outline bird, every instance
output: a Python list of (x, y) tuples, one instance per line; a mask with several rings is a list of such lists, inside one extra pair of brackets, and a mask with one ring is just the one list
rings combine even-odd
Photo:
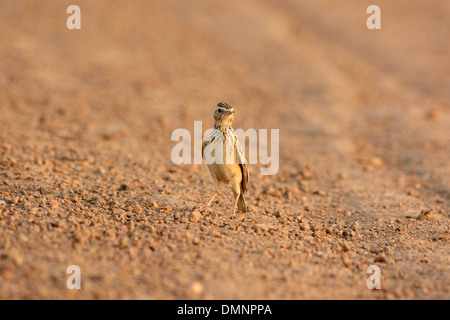
[(237, 207), (243, 213), (247, 213), (247, 207), (244, 194), (247, 190), (249, 175), (248, 164), (236, 134), (232, 126), (234, 118), (234, 108), (226, 102), (219, 102), (214, 112), (214, 128), (210, 134), (204, 140), (202, 146), (202, 156), (206, 163), (211, 174), (215, 188), (215, 193), (207, 203), (204, 212), (208, 212), (209, 207), (214, 198), (218, 195), (221, 187), (221, 183), (227, 184), (232, 190), (234, 197), (234, 203), (232, 215), (234, 215)]

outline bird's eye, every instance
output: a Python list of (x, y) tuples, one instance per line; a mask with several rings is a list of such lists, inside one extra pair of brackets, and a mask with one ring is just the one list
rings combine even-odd
[(220, 109), (218, 109), (218, 113), (221, 113), (223, 111)]

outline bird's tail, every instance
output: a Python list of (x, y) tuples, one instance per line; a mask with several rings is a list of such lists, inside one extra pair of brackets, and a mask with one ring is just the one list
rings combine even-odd
[(244, 213), (248, 212), (247, 211), (247, 207), (245, 199), (244, 194), (242, 191), (241, 193), (238, 200), (237, 204), (238, 210)]

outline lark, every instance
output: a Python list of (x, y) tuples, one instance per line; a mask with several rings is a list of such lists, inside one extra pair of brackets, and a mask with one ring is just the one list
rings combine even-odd
[(232, 215), (236, 213), (236, 207), (242, 212), (247, 212), (247, 207), (244, 193), (246, 192), (249, 179), (248, 164), (232, 125), (234, 118), (234, 109), (228, 103), (219, 102), (214, 113), (214, 128), (210, 135), (203, 141), (202, 150), (202, 154), (207, 164), (213, 180), (216, 191), (212, 197), (207, 203), (204, 211), (207, 212), (210, 205), (213, 200), (219, 193), (221, 187), (221, 183), (227, 184), (231, 189), (234, 195), (234, 203)]

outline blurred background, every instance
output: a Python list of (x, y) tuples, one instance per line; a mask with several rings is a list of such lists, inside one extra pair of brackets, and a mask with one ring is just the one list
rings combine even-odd
[[(181, 206), (195, 208), (212, 189), (209, 173), (204, 166), (173, 166), (169, 155), (175, 143), (170, 140), (172, 131), (178, 128), (193, 130), (194, 120), (203, 120), (203, 130), (213, 126), (212, 113), (219, 100), (230, 103), (236, 110), (235, 128), (280, 129), (280, 170), (277, 176), (261, 177), (256, 165), (252, 170), (249, 200), (254, 212), (284, 210), (335, 202), (351, 210), (365, 210), (368, 198), (386, 199), (385, 192), (390, 193), (392, 202), (407, 204), (403, 212), (436, 203), (445, 211), (450, 194), (450, 59), (450, 2), (442, 0), (353, 1), (309, 0), (186, 1), (52, 0), (42, 1), (0, 0), (0, 148), (3, 185), (0, 190), (7, 207), (3, 208), (3, 250), (7, 256), (2, 263), (3, 297), (57, 297), (68, 292), (39, 287), (37, 277), (27, 266), (27, 256), (31, 249), (43, 278), (57, 288), (61, 265), (70, 260), (62, 250), (61, 241), (90, 263), (92, 273), (101, 266), (116, 274), (133, 256), (118, 261), (91, 253), (93, 234), (83, 236), (83, 227), (73, 227), (70, 218), (83, 212), (102, 213), (104, 205), (134, 211), (137, 200), (146, 212), (149, 197), (177, 210)], [(40, 233), (27, 228), (26, 239), (9, 225), (24, 218), (34, 208), (45, 217), (52, 214), (69, 219), (67, 235), (55, 234), (34, 248), (30, 243)], [(162, 282), (152, 288), (152, 294), (133, 290), (136, 279), (144, 283), (139, 272), (119, 284), (92, 276), (101, 285), (112, 282), (110, 293), (85, 290), (87, 298), (187, 297), (191, 291), (163, 290)], [(289, 298), (315, 297), (294, 292), (283, 294), (260, 287), (253, 295), (241, 287), (228, 284), (205, 297), (236, 298)], [(68, 30), (66, 8), (74, 3), (81, 8), (81, 30)], [(381, 7), (381, 30), (368, 30), (366, 8), (372, 4)], [(272, 189), (285, 191), (296, 187), (293, 198), (269, 200), (264, 197)], [(139, 192), (128, 200), (120, 199), (116, 190)], [(326, 198), (310, 204), (309, 195), (319, 191)], [(35, 291), (28, 296), (20, 289), (26, 284)], [(396, 215), (371, 209), (375, 216)], [(411, 190), (416, 197), (412, 201), (404, 198)], [(119, 250), (105, 242), (103, 250)], [(185, 288), (176, 281), (164, 285)], [(17, 283), (18, 272), (28, 280)], [(229, 199), (225, 196), (221, 201), (225, 209)], [(123, 208), (111, 201), (126, 202)], [(78, 203), (73, 197), (90, 200)], [(146, 266), (138, 263), (135, 271)], [(119, 238), (112, 241), (120, 247)]]
[[(290, 128), (280, 133), (286, 142), (285, 153), (311, 142), (310, 134), (322, 152), (334, 154), (333, 142), (347, 158), (347, 152), (363, 147), (383, 157), (411, 157), (416, 167), (421, 160), (438, 161), (435, 155), (427, 158), (425, 146), (445, 145), (448, 127), (424, 120), (428, 118), (449, 124), (447, 111), (449, 98), (448, 23), (449, 4), (444, 1), (432, 1), (424, 4), (420, 1), (381, 1), (377, 3), (382, 9), (382, 30), (368, 30), (366, 26), (368, 1), (282, 1), (275, 3), (268, 1), (249, 1), (245, 3), (213, 1), (195, 1), (188, 5), (177, 2), (137, 1), (77, 2), (82, 11), (82, 29), (70, 31), (66, 27), (68, 2), (7, 1), (1, 0), (1, 99), (3, 134), (8, 135), (9, 126), (27, 127), (45, 123), (61, 134), (84, 134), (88, 140), (98, 134), (113, 135), (120, 131), (135, 137), (127, 140), (127, 147), (143, 148), (143, 143), (137, 137), (147, 139), (146, 148), (152, 148), (151, 141), (158, 140), (153, 149), (169, 143), (166, 135), (175, 128), (190, 126), (195, 119), (211, 122), (211, 109), (222, 99), (237, 107), (236, 127), (248, 128)], [(297, 154), (285, 154), (291, 158), (297, 158)], [(436, 169), (446, 163), (434, 164)]]

